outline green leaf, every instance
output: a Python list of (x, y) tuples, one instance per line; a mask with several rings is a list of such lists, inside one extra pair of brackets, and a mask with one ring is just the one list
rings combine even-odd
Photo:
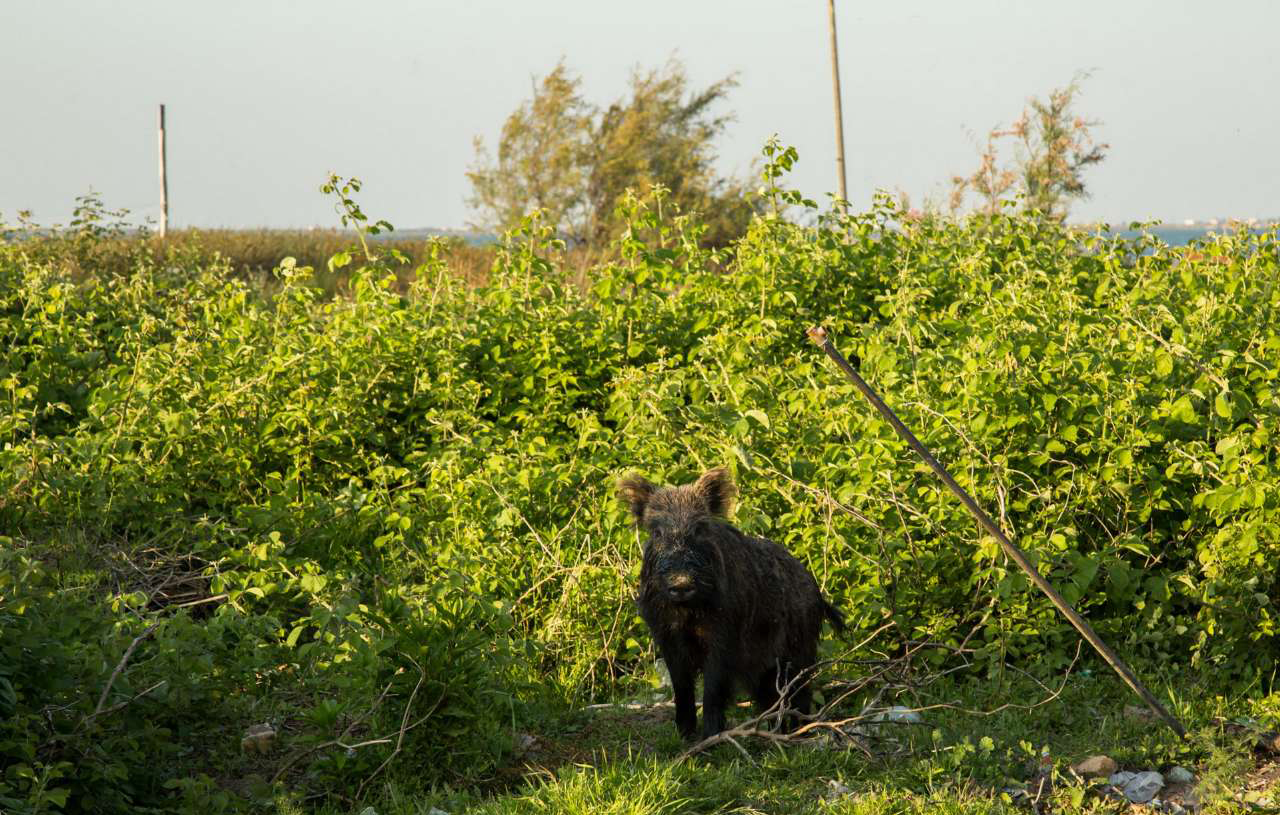
[(1214, 408), (1217, 415), (1223, 418), (1230, 419), (1232, 415), (1232, 409), (1231, 404), (1224, 393), (1220, 393), (1215, 397)]
[(770, 422), (768, 416), (762, 411), (758, 409), (750, 409), (745, 411), (745, 415), (755, 420), (768, 430), (770, 427)]
[(1075, 560), (1072, 580), (1082, 592), (1089, 587), (1095, 578), (1101, 562), (1094, 557), (1081, 556)]
[(329, 271), (334, 271), (346, 267), (351, 262), (352, 257), (350, 252), (345, 250), (337, 253), (330, 257), (328, 264)]
[(1195, 423), (1198, 419), (1193, 405), (1189, 397), (1184, 395), (1179, 398), (1174, 404), (1170, 414), (1173, 419), (1186, 423)]

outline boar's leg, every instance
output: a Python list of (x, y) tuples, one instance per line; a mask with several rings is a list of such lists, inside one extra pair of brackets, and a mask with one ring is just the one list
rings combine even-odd
[(707, 738), (720, 732), (725, 729), (725, 710), (732, 692), (733, 676), (724, 660), (713, 654), (707, 661), (704, 676), (703, 711), (703, 738)]
[(664, 652), (664, 656), (671, 679), (674, 696), (676, 715), (676, 726), (681, 736), (686, 739), (693, 739), (697, 730), (696, 698), (695, 694), (696, 672), (685, 654)]
[(779, 672), (776, 667), (772, 667), (762, 672), (757, 678), (753, 691), (752, 696), (757, 708), (757, 713), (762, 714), (774, 708), (779, 699), (779, 691), (781, 686)]

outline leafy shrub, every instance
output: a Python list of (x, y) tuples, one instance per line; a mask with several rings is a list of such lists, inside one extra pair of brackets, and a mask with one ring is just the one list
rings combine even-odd
[[(362, 795), (386, 773), (426, 784), (482, 778), (541, 700), (606, 695), (652, 655), (631, 601), (639, 549), (611, 497), (616, 476), (631, 467), (676, 483), (717, 464), (731, 464), (744, 495), (736, 523), (796, 551), (862, 633), (892, 621), (904, 636), (955, 642), (975, 623), (978, 665), (995, 672), (1007, 661), (1047, 673), (1070, 661), (1076, 636), (804, 339), (804, 328), (821, 322), (922, 438), (1116, 647), (1143, 662), (1198, 663), (1242, 680), (1274, 669), (1280, 498), (1276, 233), (1217, 235), (1175, 250), (1148, 236), (1130, 240), (1012, 216), (912, 220), (885, 198), (864, 214), (815, 217), (804, 227), (777, 214), (813, 205), (777, 185), (795, 151), (769, 146), (765, 209), (728, 258), (702, 246), (700, 223), (671, 215), (658, 198), (623, 200), (624, 235), (583, 285), (551, 227), (532, 218), (507, 237), (484, 284), (464, 286), (434, 244), (415, 268), (353, 249), (334, 258), (350, 267), (349, 297), (323, 298), (308, 267), (284, 262), (269, 290), (256, 289), (223, 263), (137, 260), (120, 274), (80, 278), (21, 242), (0, 249), (0, 526), (10, 537), (0, 604), (0, 702), (12, 716), (0, 743), (5, 807), (107, 809), (106, 801), (177, 806), (252, 775), (298, 790)], [(129, 704), (80, 731), (125, 648), (152, 621), (160, 621), (113, 685), (108, 704)], [(282, 751), (266, 759), (237, 752), (243, 727), (266, 719), (280, 724)]]

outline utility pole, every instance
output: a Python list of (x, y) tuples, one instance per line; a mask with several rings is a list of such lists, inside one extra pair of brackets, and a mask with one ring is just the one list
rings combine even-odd
[(159, 178), (160, 182), (160, 216), (158, 233), (160, 238), (165, 238), (168, 224), (168, 207), (167, 184), (165, 119), (165, 105), (160, 103), (158, 117)]
[(830, 45), (834, 99), (837, 173), (839, 188), (839, 195), (841, 199), (840, 209), (844, 212), (847, 193), (840, 80), (836, 29), (835, 0), (828, 0)]

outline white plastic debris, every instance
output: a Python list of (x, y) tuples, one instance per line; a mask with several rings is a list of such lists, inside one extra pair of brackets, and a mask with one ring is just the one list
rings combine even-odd
[(882, 722), (897, 722), (918, 723), (923, 720), (919, 713), (909, 708), (902, 706), (893, 706), (878, 713), (873, 717), (873, 721)]
[(1152, 800), (1164, 786), (1164, 778), (1160, 773), (1152, 771), (1136, 773), (1122, 771), (1114, 774), (1108, 779), (1111, 784), (1119, 788), (1126, 798), (1133, 803), (1146, 803)]
[(1192, 783), (1195, 779), (1195, 775), (1188, 770), (1180, 766), (1174, 766), (1165, 777), (1169, 783)]
[(655, 662), (655, 668), (659, 681), (659, 688), (671, 688), (671, 683), (670, 674), (665, 662), (662, 658), (658, 658)]

